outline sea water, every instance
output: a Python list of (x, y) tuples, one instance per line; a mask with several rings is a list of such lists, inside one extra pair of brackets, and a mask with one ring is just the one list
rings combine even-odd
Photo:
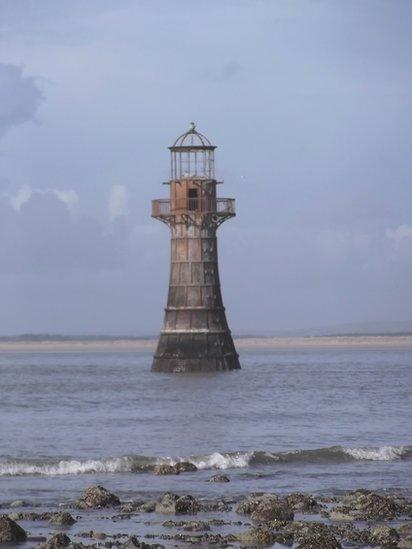
[[(411, 427), (412, 350), (311, 350), (244, 351), (241, 355), (242, 370), (215, 374), (155, 374), (150, 372), (150, 352), (0, 353), (0, 504), (18, 499), (49, 505), (75, 500), (89, 484), (101, 484), (123, 498), (155, 497), (167, 490), (207, 497), (222, 495), (237, 496), (255, 491), (289, 492), (296, 491), (331, 494), (354, 488), (395, 491), (410, 496), (412, 492), (412, 431)], [(190, 460), (200, 471), (174, 476), (157, 476), (152, 473), (155, 464)], [(230, 478), (230, 484), (214, 484), (206, 481), (217, 471), (224, 471)]]

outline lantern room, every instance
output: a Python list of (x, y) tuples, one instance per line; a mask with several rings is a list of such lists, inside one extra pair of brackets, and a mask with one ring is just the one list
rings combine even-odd
[(197, 131), (194, 123), (192, 122), (188, 131), (177, 138), (173, 145), (169, 149), (171, 152), (171, 180), (194, 179), (199, 179), (214, 180), (215, 176), (214, 155), (215, 146), (202, 134)]

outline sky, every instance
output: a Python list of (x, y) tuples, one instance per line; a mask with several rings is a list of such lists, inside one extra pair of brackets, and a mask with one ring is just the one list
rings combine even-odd
[(87, 0), (0, 0), (0, 334), (39, 333), (152, 335), (160, 330), (167, 293), (170, 247), (168, 228), (150, 217), (150, 200), (168, 196), (163, 182), (169, 179), (169, 146), (192, 122), (217, 145), (216, 162), (220, 196), (236, 197), (237, 216), (219, 228), (219, 262), (224, 301), (232, 330), (236, 333), (273, 333), (346, 323), (412, 321), (412, 3), (408, 0), (235, 0)]

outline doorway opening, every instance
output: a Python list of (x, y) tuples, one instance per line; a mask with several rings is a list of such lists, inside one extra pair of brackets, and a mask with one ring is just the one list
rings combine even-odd
[(190, 188), (189, 190), (188, 188), (188, 210), (192, 211), (196, 211), (198, 208), (198, 189), (194, 188)]

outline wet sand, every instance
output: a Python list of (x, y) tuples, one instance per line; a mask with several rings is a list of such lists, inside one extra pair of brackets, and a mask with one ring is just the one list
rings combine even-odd
[[(412, 334), (406, 335), (353, 335), (331, 336), (283, 337), (243, 337), (235, 338), (236, 347), (240, 350), (277, 349), (281, 350), (330, 349), (412, 349)], [(152, 352), (155, 348), (158, 339), (135, 339), (131, 338), (107, 339), (101, 338), (63, 339), (59, 340), (51, 339), (15, 339), (11, 338), (0, 340), (0, 352), (94, 352), (145, 351)]]

